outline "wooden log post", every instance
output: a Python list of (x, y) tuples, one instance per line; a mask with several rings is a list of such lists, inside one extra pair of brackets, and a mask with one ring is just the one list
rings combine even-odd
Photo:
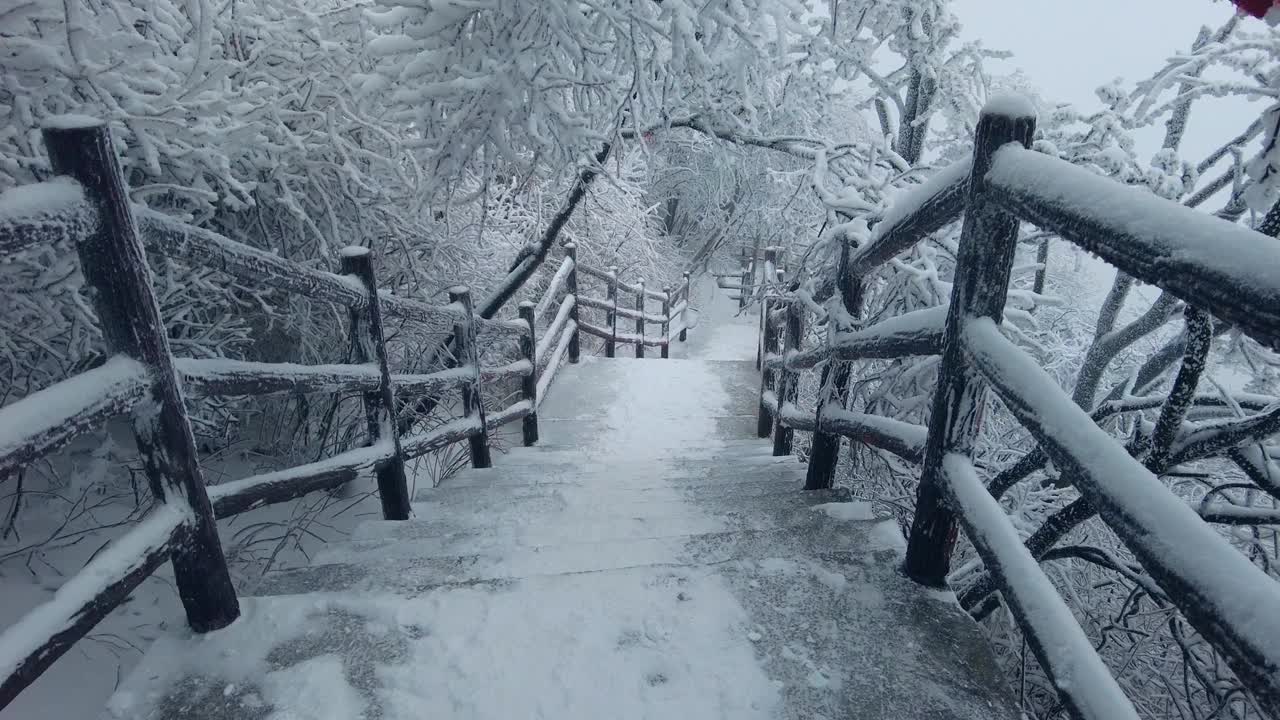
[(681, 327), (678, 338), (680, 342), (687, 342), (687, 314), (690, 303), (691, 279), (690, 272), (685, 271), (682, 276), (683, 278), (683, 291), (682, 295), (685, 307), (680, 314), (680, 319)]
[(1041, 240), (1037, 250), (1037, 267), (1034, 278), (1033, 287), (1033, 292), (1039, 295), (1044, 293), (1047, 276), (1047, 265), (1050, 255), (1050, 240), (1047, 235)]
[(670, 314), (671, 306), (671, 290), (670, 286), (664, 286), (661, 314), (664, 318), (660, 328), (661, 333), (660, 338), (662, 342), (660, 349), (660, 355), (662, 359), (669, 359), (670, 332), (671, 318)]
[[(766, 335), (765, 326), (767, 314), (765, 298), (768, 294), (762, 294), (758, 337), (756, 365), (758, 370), (762, 369), (762, 362), (766, 349), (764, 345)], [(762, 278), (765, 283), (771, 280), (776, 252), (774, 248), (766, 248), (764, 255), (764, 267), (762, 273)]]
[(538, 377), (537, 373), (535, 321), (535, 303), (527, 300), (519, 304), (518, 315), (528, 325), (528, 334), (520, 337), (520, 349), (522, 356), (531, 364), (531, 371), (522, 378), (521, 385), (522, 400), (529, 403), (531, 410), (522, 420), (522, 443), (527, 447), (536, 444), (539, 439), (537, 412), (537, 387)]
[(464, 286), (455, 286), (449, 290), (449, 302), (458, 304), (464, 309), (465, 319), (454, 326), (455, 356), (459, 362), (471, 366), (474, 371), (473, 379), (462, 386), (463, 413), (469, 418), (474, 414), (478, 417), (480, 430), (469, 437), (471, 461), (474, 468), (491, 468), (491, 457), (481, 387), (480, 361), (476, 337), (476, 327), (472, 301), (469, 289)]
[(371, 252), (368, 248), (353, 246), (341, 250), (340, 271), (359, 280), (368, 294), (369, 300), (366, 309), (349, 309), (350, 340), (353, 360), (357, 364), (374, 363), (378, 365), (380, 378), (378, 390), (363, 393), (363, 403), (370, 446), (389, 441), (394, 447), (394, 457), (378, 469), (376, 475), (383, 516), (385, 520), (408, 520), (411, 513), (411, 502), (398, 431), (393, 418), (396, 406), (386, 350), (384, 331)]
[(646, 321), (644, 317), (645, 309), (645, 282), (642, 277), (638, 282), (638, 290), (636, 294), (636, 309), (639, 314), (635, 322), (635, 331), (638, 339), (635, 345), (635, 357), (641, 359), (645, 357), (645, 345), (644, 345)]
[(965, 210), (936, 389), (933, 398), (926, 451), (904, 567), (905, 574), (923, 585), (944, 587), (957, 534), (955, 513), (948, 507), (941, 464), (946, 453), (959, 453), (971, 458), (984, 409), (986, 386), (966, 372), (960, 337), (965, 322), (975, 318), (990, 318), (1001, 322), (1017, 242), (1018, 218), (1000, 208), (985, 193), (985, 178), (997, 150), (1012, 141), (1029, 148), (1035, 126), (1035, 116), (1029, 107), (990, 105), (982, 112), (977, 126), (972, 169), (967, 190)]
[(189, 506), (192, 517), (178, 533), (170, 554), (178, 590), (191, 629), (199, 633), (222, 629), (241, 614), (200, 469), (196, 446), (142, 243), (132, 214), (131, 205), (107, 126), (102, 123), (65, 121), (45, 126), (42, 136), (55, 174), (70, 176), (81, 184), (86, 197), (95, 205), (100, 219), (97, 228), (76, 244), (82, 273), (89, 289), (107, 347), (147, 366), (152, 379), (149, 407), (133, 414), (133, 431), (150, 488), (158, 501)]
[(614, 358), (616, 354), (618, 290), (617, 275), (618, 268), (611, 265), (608, 269), (608, 277), (606, 295), (606, 301), (610, 303), (610, 308), (606, 316), (606, 325), (609, 330), (609, 336), (605, 341), (605, 354), (607, 358)]
[(568, 350), (568, 360), (572, 365), (580, 362), (580, 334), (578, 329), (579, 315), (579, 305), (577, 301), (578, 291), (578, 264), (576, 244), (569, 243), (565, 245), (566, 255), (572, 262), (572, 266), (566, 281), (566, 293), (574, 297), (574, 301), (570, 311), (569, 318), (574, 328), (569, 341)]
[[(822, 370), (818, 402), (815, 414), (815, 431), (812, 437), (809, 462), (806, 474), (806, 490), (828, 489), (833, 488), (840, 455), (841, 438), (839, 434), (822, 431), (823, 415), (829, 403), (839, 407), (844, 405), (851, 373), (850, 363), (831, 358)], [(837, 274), (837, 282), (844, 308), (852, 317), (860, 316), (861, 280), (849, 274), (849, 245), (843, 243)], [(826, 327), (829, 341), (837, 330), (832, 321)]]
[[(778, 411), (775, 415), (773, 455), (778, 456), (790, 455), (792, 451), (794, 430), (782, 423), (782, 409), (787, 402), (793, 403), (798, 399), (799, 373), (784, 368), (778, 372), (777, 387)], [(792, 301), (786, 305), (786, 310), (782, 357), (785, 361), (786, 354), (790, 351), (800, 349), (803, 329), (803, 317), (800, 303)]]
[(757, 435), (761, 438), (769, 437), (774, 427), (774, 418), (772, 412), (764, 401), (765, 393), (774, 389), (774, 381), (775, 373), (763, 361), (769, 353), (776, 351), (777, 341), (777, 328), (770, 315), (770, 298), (766, 296), (762, 300), (763, 325), (761, 341), (761, 384), (758, 414)]

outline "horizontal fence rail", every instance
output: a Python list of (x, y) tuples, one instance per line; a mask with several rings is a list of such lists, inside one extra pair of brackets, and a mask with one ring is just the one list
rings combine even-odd
[[(214, 521), (374, 476), (385, 519), (406, 519), (412, 514), (405, 462), (466, 440), (474, 467), (490, 465), (489, 433), (519, 420), (525, 446), (538, 441), (537, 411), (563, 361), (578, 363), (580, 335), (577, 249), (572, 244), (539, 301), (522, 303), (517, 319), (484, 319), (473, 308), (468, 288), (452, 288), (449, 303), (437, 307), (378, 289), (371, 250), (358, 247), (343, 249), (336, 273), (294, 262), (130, 203), (106, 125), (70, 117), (53, 121), (43, 134), (57, 178), (0, 193), (0, 253), (16, 253), (41, 244), (65, 243), (77, 252), (112, 354), (100, 365), (0, 408), (0, 476), (22, 468), (117, 417), (131, 417), (155, 503), (144, 519), (110, 543), (52, 597), (0, 634), (0, 710), (4, 707), (166, 561), (172, 562), (189, 624), (198, 633), (225, 627), (240, 614)], [(351, 362), (314, 365), (173, 357), (170, 351), (147, 264), (146, 251), (228, 274), (249, 285), (298, 294), (347, 308)], [(183, 398), (315, 393), (356, 393), (363, 401), (367, 443), (321, 460), (205, 487)], [(451, 332), (454, 366), (432, 373), (395, 373), (390, 366), (383, 325), (387, 316)], [(668, 326), (688, 308), (689, 274), (676, 292), (658, 292), (619, 282), (616, 288), (637, 294), (640, 322), (661, 323), (664, 333), (640, 341), (666, 347)], [(434, 397), (457, 392), (463, 414), (426, 430), (410, 433), (395, 416), (397, 395)], [(520, 357), (497, 365), (481, 365), (478, 335), (515, 338)], [(488, 388), (519, 385), (517, 401), (489, 412), (483, 399)], [(558, 310), (539, 343), (536, 316)], [(644, 299), (659, 300), (662, 314), (645, 311)], [(611, 324), (611, 336), (621, 343), (631, 341)]]
[[(675, 288), (664, 287), (660, 292), (646, 287), (644, 279), (630, 284), (619, 280), (617, 268), (599, 269), (583, 264), (578, 267), (583, 275), (605, 283), (605, 294), (603, 298), (580, 294), (574, 299), (575, 309), (583, 308), (603, 314), (602, 322), (598, 323), (576, 317), (576, 331), (604, 340), (604, 353), (606, 357), (615, 357), (617, 344), (633, 345), (636, 358), (644, 358), (646, 347), (658, 348), (661, 358), (668, 358), (673, 334), (680, 342), (687, 338), (688, 325), (686, 316), (690, 307), (691, 273), (683, 273), (682, 282)], [(632, 321), (633, 332), (619, 331), (619, 319)], [(659, 325), (658, 334), (652, 335), (649, 331), (649, 325)], [(653, 301), (660, 305), (659, 312), (651, 312)], [(622, 293), (629, 293), (632, 298), (623, 298)]]
[[(1130, 276), (1159, 287), (1194, 308), (1240, 329), (1268, 347), (1280, 349), (1280, 245), (1269, 237), (1028, 149), (1035, 114), (1020, 100), (1000, 100), (985, 109), (977, 129), (974, 154), (897, 197), (891, 209), (871, 221), (871, 238), (857, 248), (844, 247), (838, 274), (813, 293), (824, 298), (838, 292), (850, 316), (858, 318), (865, 278), (934, 232), (957, 220), (963, 221), (950, 304), (903, 314), (848, 331), (826, 323), (825, 341), (814, 347), (799, 346), (806, 315), (829, 320), (805, 290), (776, 283), (778, 251), (767, 248), (762, 262), (744, 256), (742, 272), (719, 283), (761, 303), (759, 435), (774, 438), (774, 454), (790, 453), (792, 431), (813, 432), (807, 488), (828, 488), (834, 479), (841, 438), (886, 451), (922, 468), (904, 571), (924, 585), (945, 586), (958, 527), (970, 538), (990, 577), (987, 593), (997, 589), (1073, 718), (1136, 718), (1135, 710), (1039, 564), (1048, 549), (1035, 537), (1024, 541), (999, 502), (1000, 494), (1047, 461), (1074, 480), (1082, 499), (1073, 505), (1094, 510), (1139, 562), (1147, 591), (1173, 605), (1220, 654), (1262, 708), (1280, 707), (1280, 586), (1207, 523), (1280, 522), (1280, 513), (1219, 502), (1195, 505), (1176, 496), (1150, 466), (1170, 467), (1226, 450), (1259, 488), (1280, 498), (1280, 453), (1247, 441), (1280, 431), (1280, 398), (1242, 395), (1236, 406), (1251, 415), (1236, 417), (1219, 397), (1188, 393), (1171, 414), (1166, 396), (1106, 399), (1091, 414), (1077, 405), (1031, 357), (1000, 330), (1020, 220), (1028, 222), (1100, 256)], [(842, 405), (854, 361), (910, 357), (937, 356), (939, 376), (927, 427), (849, 410)], [(984, 485), (973, 465), (974, 448), (989, 388), (1030, 433), (1039, 447)], [(1160, 460), (1136, 458), (1097, 424), (1117, 413), (1162, 408), (1160, 424), (1140, 431), (1148, 443), (1161, 432), (1178, 433)], [(798, 408), (795, 391), (798, 373), (821, 368), (819, 403), (813, 411)]]

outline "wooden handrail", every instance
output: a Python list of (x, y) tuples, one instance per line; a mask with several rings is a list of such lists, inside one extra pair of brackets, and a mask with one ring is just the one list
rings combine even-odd
[[(828, 342), (805, 350), (792, 342), (794, 314), (813, 305), (804, 298), (765, 297), (762, 301), (760, 431), (773, 430), (776, 453), (790, 452), (788, 433), (797, 430), (847, 437), (921, 465), (921, 478), (904, 569), (917, 583), (944, 586), (958, 523), (965, 529), (986, 564), (991, 588), (1001, 590), (1042, 668), (1057, 684), (1063, 705), (1077, 718), (1137, 717), (1130, 704), (1061, 599), (993, 494), (1009, 489), (1003, 480), (985, 488), (972, 467), (973, 446), (989, 386), (1039, 443), (1038, 456), (1069, 473), (1083, 497), (1140, 562), (1153, 585), (1224, 658), (1262, 707), (1280, 706), (1280, 625), (1257, 626), (1257, 617), (1280, 616), (1280, 588), (1204, 521), (1248, 521), (1188, 505), (1077, 406), (1031, 357), (1004, 337), (999, 328), (1020, 220), (1029, 221), (1108, 260), (1115, 266), (1235, 325), (1272, 349), (1280, 346), (1280, 246), (1260, 234), (1029, 150), (1035, 115), (1024, 102), (1000, 101), (983, 110), (972, 159), (956, 163), (900, 198), (875, 227), (869, 242), (843, 255), (838, 279), (847, 309), (860, 304), (862, 278), (958, 216), (964, 219), (950, 304), (894, 317), (849, 333), (828, 327)], [(942, 356), (928, 428), (846, 410), (827, 395), (812, 414), (796, 407), (791, 390), (795, 373), (822, 365), (825, 388), (832, 366), (860, 359), (889, 359), (919, 354)], [(1240, 432), (1208, 430), (1220, 449), (1249, 436), (1243, 429), (1280, 430), (1280, 407), (1260, 398), (1249, 405), (1255, 416), (1219, 422), (1240, 426)], [(1177, 441), (1166, 451), (1170, 465), (1203, 455), (1179, 452)], [(775, 337), (785, 317), (789, 347), (779, 353)], [(829, 481), (831, 466), (809, 484), (814, 489)], [(1144, 399), (1129, 410), (1162, 406)], [(839, 456), (824, 449), (824, 464)]]
[[(343, 250), (340, 275), (295, 263), (130, 203), (105, 123), (68, 119), (45, 128), (45, 142), (57, 179), (0, 194), (0, 252), (14, 252), (43, 242), (64, 241), (76, 247), (112, 357), (103, 364), (0, 408), (0, 475), (26, 465), (151, 398), (156, 409), (133, 419), (147, 475), (159, 504), (144, 520), (115, 540), (50, 599), (0, 635), (0, 710), (80, 639), (166, 559), (170, 559), (190, 626), (199, 633), (219, 628), (234, 620), (240, 609), (213, 521), (247, 510), (338, 487), (371, 472), (376, 476), (385, 519), (405, 519), (410, 513), (404, 461), (467, 439), (475, 466), (489, 465), (488, 432), (506, 423), (522, 419), (526, 444), (537, 441), (536, 410), (563, 356), (577, 362), (577, 267), (573, 245), (548, 294), (567, 291), (557, 344), (545, 371), (538, 371), (531, 304), (518, 320), (484, 319), (474, 315), (466, 288), (453, 288), (449, 305), (433, 306), (377, 290), (371, 252), (363, 247)], [(144, 248), (188, 264), (210, 267), (242, 280), (346, 307), (350, 314), (351, 364), (310, 365), (172, 357), (150, 279)], [(205, 488), (179, 385), (192, 397), (280, 393), (357, 392), (364, 399), (368, 445), (311, 463)], [(427, 374), (391, 373), (382, 325), (384, 313), (437, 326), (453, 323), (456, 355), (465, 359), (462, 365)], [(465, 414), (428, 432), (402, 436), (392, 415), (396, 391), (436, 394), (459, 389)], [(480, 330), (516, 335), (523, 357), (504, 365), (480, 367), (475, 336)], [(519, 379), (524, 398), (487, 417), (481, 397), (485, 385)]]

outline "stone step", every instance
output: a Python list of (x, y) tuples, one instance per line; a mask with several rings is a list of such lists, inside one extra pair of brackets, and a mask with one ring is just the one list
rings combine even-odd
[[(821, 511), (810, 513), (804, 522), (766, 530), (741, 530), (649, 538), (632, 538), (534, 546), (500, 548), (494, 551), (452, 555), (422, 555), (409, 543), (389, 543), (377, 549), (338, 545), (327, 551), (310, 566), (270, 573), (250, 593), (256, 595), (276, 595), (318, 592), (365, 591), (414, 595), (447, 584), (513, 580), (535, 576), (569, 574), (635, 567), (714, 565), (740, 560), (801, 557), (824, 553), (844, 553), (849, 563), (886, 562), (899, 551), (884, 530), (875, 531), (876, 522), (839, 520)], [(877, 556), (877, 548), (888, 555)]]
[(828, 511), (825, 507), (815, 510), (814, 506), (829, 501), (840, 502), (846, 517), (871, 520), (873, 516), (869, 506), (862, 503), (844, 503), (848, 496), (842, 492), (835, 491), (827, 493), (758, 496), (737, 502), (738, 512), (716, 514), (694, 511), (671, 504), (648, 504), (651, 509), (661, 508), (667, 512), (646, 516), (622, 514), (560, 518), (555, 523), (518, 516), (499, 519), (443, 516), (437, 519), (416, 519), (402, 522), (372, 521), (361, 525), (351, 539), (322, 550), (318, 559), (353, 550), (375, 554), (378, 548), (391, 548), (386, 552), (399, 556), (460, 554), (495, 551), (510, 547), (539, 547), (566, 543), (615, 541), (735, 531), (781, 529), (811, 522), (813, 514)]
[[(693, 447), (665, 452), (659, 455), (648, 456), (636, 451), (624, 452), (621, 448), (582, 446), (550, 449), (522, 448), (493, 455), (493, 467), (498, 468), (512, 466), (546, 464), (564, 464), (611, 469), (629, 470), (647, 465), (678, 465), (690, 463), (713, 464), (724, 464), (737, 461), (750, 462), (767, 462), (774, 458), (790, 458), (790, 462), (799, 462), (794, 455), (774, 456), (770, 445), (752, 446), (732, 446)], [(643, 464), (626, 463), (624, 458), (643, 458)]]
[(497, 467), (481, 470), (467, 470), (451, 476), (433, 488), (421, 488), (418, 492), (419, 498), (425, 500), (433, 492), (457, 488), (480, 487), (509, 488), (561, 484), (608, 488), (680, 488), (690, 485), (731, 485), (739, 481), (768, 479), (795, 480), (805, 478), (806, 466), (798, 463), (791, 457), (782, 462), (736, 463), (729, 466), (688, 464), (681, 467), (654, 467), (643, 469), (601, 471), (571, 466), (537, 466)]
[[(664, 452), (663, 457), (672, 458), (684, 456), (721, 455), (731, 451), (744, 452), (749, 451), (753, 454), (771, 455), (773, 442), (767, 438), (756, 438), (754, 432), (749, 437), (729, 438), (717, 441), (701, 442), (690, 441), (688, 445), (682, 448)], [(519, 457), (528, 454), (556, 453), (560, 454), (579, 453), (585, 449), (579, 444), (558, 441), (554, 438), (541, 438), (537, 444), (529, 447), (515, 446), (505, 452), (494, 454), (494, 459)], [(589, 447), (585, 450), (596, 452), (605, 452), (601, 449)]]
[(415, 516), (427, 521), (440, 518), (475, 518), (479, 521), (509, 519), (553, 523), (592, 517), (650, 518), (673, 516), (682, 514), (705, 515), (740, 515), (777, 505), (808, 502), (810, 494), (800, 492), (798, 478), (790, 487), (782, 485), (771, 495), (755, 497), (747, 496), (739, 497), (729, 492), (708, 492), (700, 496), (696, 505), (691, 503), (692, 498), (669, 488), (639, 488), (631, 494), (622, 488), (609, 488), (600, 481), (590, 486), (554, 486), (523, 497), (499, 490), (475, 493), (448, 493), (429, 494), (426, 500), (413, 504)]
[(491, 500), (501, 502), (518, 502), (522, 504), (543, 498), (562, 500), (569, 506), (603, 506), (627, 508), (643, 507), (644, 503), (678, 500), (697, 503), (705, 511), (704, 503), (708, 501), (727, 500), (732, 506), (735, 501), (769, 495), (794, 495), (804, 491), (804, 472), (787, 469), (783, 474), (776, 471), (762, 474), (727, 476), (712, 481), (690, 478), (679, 484), (661, 483), (638, 487), (589, 477), (570, 479), (558, 476), (522, 485), (495, 485), (479, 484), (443, 486), (418, 491), (413, 501), (421, 506), (443, 502), (455, 503)]
[[(550, 417), (539, 414), (539, 444), (558, 447), (595, 448), (595, 442), (598, 438), (629, 428), (625, 422), (616, 422), (605, 415), (584, 415), (569, 417)], [(757, 418), (754, 409), (750, 411), (728, 412), (702, 417), (710, 426), (706, 431), (710, 437), (723, 440), (749, 440), (756, 438)], [(657, 423), (677, 424), (687, 419), (687, 416), (672, 416), (668, 418), (653, 418)], [(763, 444), (768, 441), (762, 439), (756, 439)], [(616, 450), (616, 446), (604, 445)], [(695, 438), (690, 438), (690, 443), (695, 442)]]

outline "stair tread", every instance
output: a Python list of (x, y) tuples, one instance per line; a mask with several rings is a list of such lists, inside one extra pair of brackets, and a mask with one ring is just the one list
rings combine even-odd
[(522, 488), (555, 485), (569, 485), (602, 489), (619, 489), (685, 488), (691, 486), (711, 486), (724, 487), (724, 492), (730, 492), (733, 485), (743, 482), (776, 479), (782, 483), (805, 478), (806, 467), (795, 462), (739, 466), (724, 468), (701, 468), (694, 466), (665, 469), (652, 469), (648, 472), (611, 474), (607, 479), (602, 479), (599, 472), (570, 467), (557, 466), (505, 468), (466, 471), (450, 477), (434, 487), (418, 489), (417, 496), (423, 499), (436, 492), (473, 488), (503, 488), (512, 491)]
[(338, 546), (318, 559), (314, 565), (267, 574), (253, 592), (258, 595), (358, 590), (412, 593), (439, 586), (443, 582), (475, 582), (648, 566), (714, 565), (735, 560), (809, 556), (826, 552), (845, 553), (847, 563), (896, 563), (900, 533), (889, 521), (841, 521), (815, 511), (804, 521), (781, 527), (758, 530), (736, 530), (620, 540), (595, 540), (535, 546), (497, 548), (490, 552), (426, 556), (411, 549), (399, 554), (390, 552), (403, 543), (365, 551), (353, 546)]
[[(438, 518), (395, 522), (369, 523), (333, 552), (362, 551), (374, 556), (383, 548), (395, 555), (434, 555), (479, 552), (511, 547), (536, 547), (573, 542), (600, 542), (746, 530), (778, 529), (806, 523), (822, 500), (843, 500), (841, 496), (813, 499), (806, 503), (789, 501), (778, 502), (780, 496), (762, 496), (770, 499), (740, 512), (718, 514), (691, 512), (641, 514), (637, 512), (573, 519), (552, 523), (515, 514), (503, 517), (462, 518), (443, 515)], [(849, 507), (848, 517), (872, 518), (870, 510), (864, 503)], [(322, 550), (318, 560), (330, 555), (328, 550)]]

